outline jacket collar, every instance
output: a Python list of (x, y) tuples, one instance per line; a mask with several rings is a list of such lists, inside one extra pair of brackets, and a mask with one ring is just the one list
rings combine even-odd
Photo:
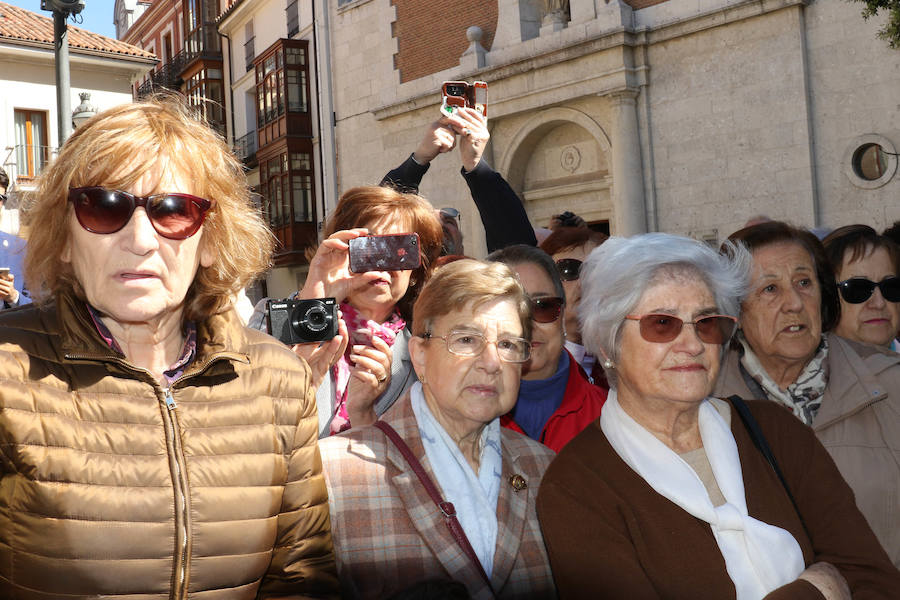
[[(144, 372), (130, 364), (125, 356), (109, 347), (99, 334), (84, 302), (70, 293), (61, 293), (56, 296), (56, 311), (48, 310), (48, 332), (59, 334), (62, 353), (61, 360), (101, 362), (116, 365), (130, 371)], [(197, 353), (195, 359), (185, 370), (183, 377), (200, 373), (221, 360), (226, 361), (225, 368), (231, 368), (226, 362), (233, 361), (249, 364), (249, 355), (234, 350), (246, 347), (246, 335), (234, 309), (215, 315), (197, 323)]]
[(813, 429), (819, 431), (862, 410), (873, 403), (887, 398), (889, 391), (877, 380), (877, 375), (883, 371), (900, 363), (900, 355), (892, 352), (885, 352), (871, 346), (852, 342), (833, 334), (827, 334), (829, 345), (829, 381), (820, 409), (813, 422)]
[[(466, 583), (474, 598), (491, 597), (476, 568), (462, 551), (447, 527), (444, 516), (434, 504), (410, 466), (397, 448), (386, 438), (386, 459), (397, 471), (392, 481), (414, 525), (434, 555), (442, 564), (452, 578)], [(519, 463), (519, 454), (510, 448), (509, 437), (520, 435), (501, 428), (502, 464), (501, 482), (497, 508), (498, 532), (491, 577), (494, 590), (502, 589), (513, 568), (522, 538), (527, 517), (529, 495), (537, 493), (537, 489), (529, 486), (516, 492), (511, 483), (512, 478), (523, 473)], [(408, 390), (382, 418), (392, 426), (408, 445), (436, 486), (440, 489), (424, 450)]]

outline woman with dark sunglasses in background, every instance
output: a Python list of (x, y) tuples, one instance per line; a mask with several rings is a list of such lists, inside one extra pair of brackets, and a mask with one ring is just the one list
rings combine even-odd
[(841, 299), (841, 317), (835, 329), (835, 333), (847, 339), (896, 349), (896, 339), (900, 325), (900, 248), (890, 239), (880, 235), (868, 225), (857, 224), (838, 228), (823, 239), (823, 245), (833, 269)]
[(586, 346), (603, 359), (612, 388), (600, 418), (567, 445), (547, 470), (538, 495), (537, 509), (560, 598), (772, 599), (827, 598), (889, 598), (900, 587), (900, 578), (857, 508), (852, 493), (812, 431), (769, 401), (746, 403), (777, 459), (797, 508), (730, 402), (710, 396), (725, 348), (735, 328), (742, 293), (749, 280), (751, 258), (745, 249), (732, 247), (732, 259), (696, 240), (659, 233), (610, 239), (588, 257), (581, 274), (584, 297), (580, 308)]
[(821, 242), (810, 232), (782, 222), (772, 221), (747, 227), (732, 234), (729, 239), (746, 246), (754, 256), (751, 288), (742, 302), (741, 326), (726, 356), (716, 390), (718, 396), (738, 395), (744, 398), (764, 398), (782, 405), (812, 429), (829, 453), (856, 496), (856, 502), (895, 565), (900, 565), (900, 463), (900, 355), (883, 348), (846, 339), (832, 331), (841, 320), (841, 305), (833, 271)]
[(565, 333), (566, 337), (565, 344), (567, 350), (572, 354), (594, 383), (606, 386), (602, 368), (591, 353), (587, 352), (582, 343), (581, 327), (578, 321), (578, 308), (581, 298), (580, 271), (583, 262), (592, 250), (604, 242), (608, 236), (585, 227), (560, 227), (555, 230), (540, 244), (540, 248), (550, 255), (555, 262), (565, 291), (566, 303)]
[(566, 336), (564, 326), (566, 307), (566, 296), (559, 272), (552, 258), (541, 249), (526, 245), (513, 245), (489, 254), (487, 260), (505, 263), (515, 272), (532, 302), (533, 325), (531, 358), (524, 368), (517, 402), (512, 411), (500, 420), (504, 426), (523, 433), (558, 452), (576, 435), (599, 416), (606, 394), (606, 389), (593, 385), (584, 371), (564, 346)]
[(269, 265), (273, 240), (251, 198), (242, 166), (222, 139), (177, 98), (160, 98), (109, 109), (79, 127), (41, 176), (35, 193), (27, 198), (21, 219), (28, 238), (25, 270), (36, 304), (0, 314), (0, 440), (4, 465), (0, 472), (0, 542), (5, 558), (0, 563), (0, 597), (90, 598), (220, 596), (242, 599), (337, 593), (325, 484), (316, 443), (317, 422), (308, 366), (276, 339), (243, 327), (230, 299)]

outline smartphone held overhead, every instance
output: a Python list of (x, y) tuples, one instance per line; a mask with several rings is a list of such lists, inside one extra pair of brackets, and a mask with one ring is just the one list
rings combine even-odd
[(362, 236), (349, 241), (349, 263), (350, 271), (354, 273), (361, 273), (371, 271), (393, 271), (410, 270), (418, 268), (421, 263), (419, 237), (417, 233), (403, 233), (399, 234), (375, 235)]
[(487, 83), (482, 81), (476, 81), (471, 84), (464, 81), (445, 81), (442, 86), (442, 96), (441, 113), (446, 116), (453, 115), (458, 108), (464, 107), (473, 108), (486, 118), (487, 114)]

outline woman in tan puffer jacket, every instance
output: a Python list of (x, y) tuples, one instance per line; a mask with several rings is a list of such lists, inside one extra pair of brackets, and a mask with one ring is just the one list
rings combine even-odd
[(326, 493), (316, 441), (316, 418), (308, 366), (275, 339), (243, 327), (229, 299), (269, 263), (272, 239), (250, 199), (241, 168), (221, 139), (179, 102), (165, 98), (110, 109), (79, 128), (46, 171), (23, 213), (29, 238), (25, 277), (39, 302), (0, 314), (0, 597), (31, 600), (66, 597), (231, 599), (333, 595), (336, 585)]

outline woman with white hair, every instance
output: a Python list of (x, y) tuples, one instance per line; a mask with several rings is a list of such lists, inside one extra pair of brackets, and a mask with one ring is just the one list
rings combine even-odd
[(700, 242), (666, 234), (647, 234), (626, 239), (612, 238), (591, 253), (581, 272), (583, 294), (580, 312), (584, 342), (603, 362), (612, 388), (600, 418), (566, 446), (548, 470), (538, 496), (538, 511), (560, 597), (711, 598), (757, 599), (762, 598), (887, 598), (900, 588), (900, 578), (855, 504), (852, 493), (815, 435), (780, 407), (767, 402), (726, 401), (709, 396), (717, 377), (724, 348), (735, 330), (741, 296), (747, 287), (752, 259), (744, 248), (729, 245), (730, 256), (724, 256)]

